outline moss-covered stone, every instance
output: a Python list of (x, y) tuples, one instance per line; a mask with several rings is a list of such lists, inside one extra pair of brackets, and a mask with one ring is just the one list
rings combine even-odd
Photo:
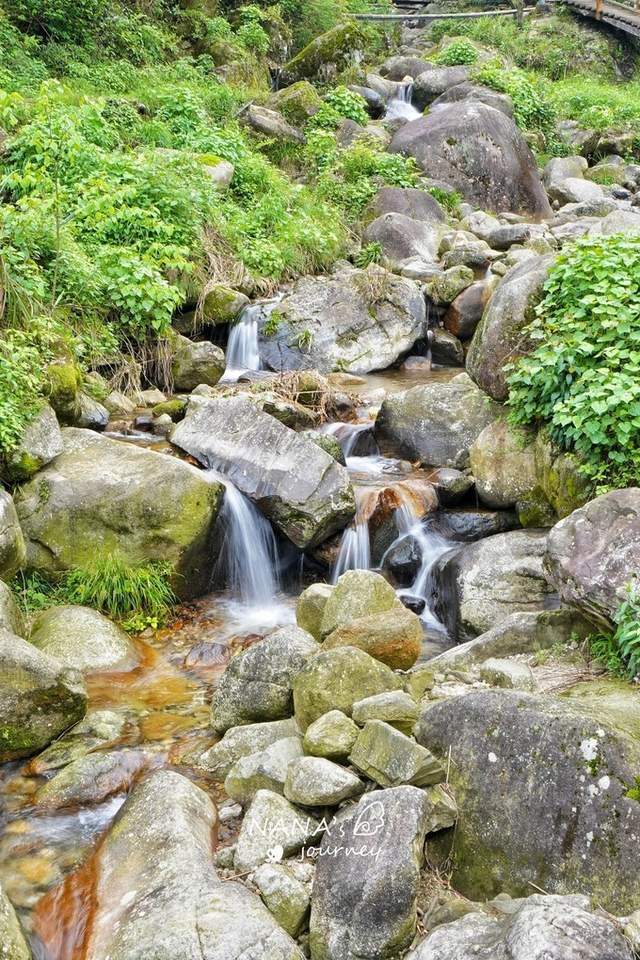
[(61, 359), (50, 364), (47, 369), (48, 401), (62, 424), (73, 424), (79, 412), (79, 395), (82, 384), (81, 372), (71, 360)]
[(183, 419), (186, 412), (187, 402), (187, 398), (175, 397), (157, 404), (152, 409), (153, 415), (157, 417), (168, 414), (173, 422), (178, 422)]
[(593, 485), (581, 470), (581, 460), (573, 454), (561, 451), (550, 441), (545, 432), (541, 431), (537, 436), (534, 450), (537, 482), (544, 496), (551, 505), (558, 517), (563, 518), (586, 503), (594, 495)]
[(456, 265), (445, 271), (428, 284), (428, 292), (430, 297), (437, 305), (449, 305), (461, 293), (475, 281), (473, 269), (464, 265)]
[(0, 957), (4, 960), (31, 960), (32, 955), (24, 936), (14, 909), (4, 891), (0, 888)]
[(296, 606), (296, 619), (298, 626), (313, 636), (316, 640), (320, 640), (322, 619), (327, 601), (333, 590), (333, 585), (321, 583), (313, 584), (301, 593)]
[(244, 294), (220, 283), (216, 283), (209, 286), (206, 290), (202, 305), (202, 321), (206, 324), (215, 325), (229, 323), (233, 321), (238, 317), (242, 310), (249, 302), (249, 298)]
[(394, 669), (407, 670), (416, 662), (421, 652), (424, 634), (421, 622), (417, 615), (405, 607), (397, 598), (391, 608), (382, 612), (360, 617), (339, 626), (328, 635), (324, 642), (324, 648), (328, 649), (339, 646), (353, 646), (364, 650), (370, 655)]
[(362, 570), (350, 570), (341, 576), (326, 602), (320, 628), (322, 637), (326, 637), (339, 627), (346, 626), (358, 618), (384, 612), (395, 606), (397, 600), (395, 591), (384, 577), (372, 571)]
[(361, 61), (367, 45), (367, 37), (361, 26), (353, 20), (338, 24), (330, 30), (314, 39), (283, 67), (283, 74), (286, 79), (292, 81), (314, 77), (322, 72), (323, 76), (335, 76), (350, 65)]
[(307, 728), (303, 741), (304, 753), (337, 761), (346, 761), (357, 738), (359, 730), (355, 722), (340, 710), (331, 710), (317, 719)]
[(268, 107), (278, 111), (291, 123), (297, 126), (301, 126), (318, 111), (322, 103), (322, 99), (312, 84), (307, 80), (301, 80), (275, 92), (269, 100)]
[(526, 500), (537, 485), (533, 444), (536, 435), (511, 427), (505, 419), (500, 418), (484, 428), (469, 450), (471, 469), (479, 496), (486, 505), (495, 508), (511, 508), (519, 501)]

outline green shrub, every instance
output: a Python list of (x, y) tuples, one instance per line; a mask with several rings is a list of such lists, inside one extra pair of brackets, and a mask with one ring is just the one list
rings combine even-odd
[(449, 43), (440, 51), (435, 60), (438, 64), (449, 66), (460, 65), (468, 65), (476, 62), (478, 58), (478, 51), (472, 42), (465, 38), (459, 38), (454, 40)]
[(344, 210), (345, 215), (351, 220), (356, 220), (381, 186), (411, 187), (417, 182), (418, 170), (414, 160), (397, 154), (390, 154), (383, 151), (376, 145), (359, 142), (345, 149), (330, 146), (331, 142), (326, 136), (316, 140), (310, 138), (307, 155), (311, 159), (315, 157), (316, 169), (318, 173), (316, 184), (317, 192), (329, 201)]
[(593, 656), (601, 662), (609, 672), (633, 680), (640, 672), (640, 594), (636, 583), (629, 583), (626, 589), (626, 598), (619, 607), (615, 616), (616, 628), (613, 634), (600, 634), (590, 638), (590, 646)]
[(537, 347), (513, 366), (509, 375), (509, 401), (512, 422), (523, 424), (535, 422), (547, 425), (552, 439), (565, 449), (575, 450), (585, 462), (589, 475), (603, 487), (636, 485), (640, 477), (640, 236), (615, 235), (582, 239), (562, 251), (545, 285), (544, 297), (537, 309), (537, 315), (528, 332)]
[(47, 38), (55, 40), (81, 42), (86, 35), (94, 33), (95, 25), (103, 19), (107, 6), (107, 0), (5, 0), (6, 7), (10, 15), (27, 31), (38, 33)]
[(362, 247), (354, 260), (357, 267), (364, 268), (374, 263), (378, 263), (381, 261), (383, 252), (382, 246), (378, 241), (374, 241)]
[(514, 108), (514, 117), (519, 126), (527, 130), (539, 130), (547, 133), (552, 130), (555, 122), (555, 110), (545, 94), (535, 82), (519, 69), (504, 69), (494, 61), (482, 65), (474, 73), (474, 80), (511, 97)]

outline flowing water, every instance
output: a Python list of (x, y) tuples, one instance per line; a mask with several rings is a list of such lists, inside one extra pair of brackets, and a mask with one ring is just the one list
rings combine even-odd
[(420, 111), (413, 106), (411, 102), (413, 87), (413, 83), (406, 83), (398, 89), (397, 96), (388, 101), (384, 119), (388, 121), (401, 119), (409, 122), (416, 119), (422, 115)]
[(258, 371), (260, 367), (260, 359), (258, 341), (258, 323), (263, 314), (263, 304), (248, 304), (243, 310), (237, 322), (231, 326), (226, 352), (226, 368), (221, 382), (236, 382), (242, 374), (248, 371)]

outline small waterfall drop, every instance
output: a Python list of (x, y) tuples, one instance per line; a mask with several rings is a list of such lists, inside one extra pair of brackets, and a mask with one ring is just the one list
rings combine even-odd
[(370, 499), (369, 491), (356, 488), (356, 516), (352, 525), (344, 531), (341, 541), (339, 551), (331, 575), (331, 583), (335, 584), (345, 571), (358, 569), (367, 570), (371, 568), (371, 558), (369, 524), (369, 503)]
[(413, 82), (407, 82), (398, 88), (397, 95), (388, 102), (385, 114), (385, 120), (400, 120), (411, 121), (416, 119), (423, 114), (412, 105), (411, 101), (413, 86)]
[(245, 371), (256, 371), (260, 369), (260, 359), (258, 343), (258, 322), (263, 312), (263, 304), (249, 304), (242, 311), (238, 320), (231, 328), (229, 335), (226, 353), (226, 367), (221, 382), (236, 382)]
[[(345, 459), (352, 458), (357, 444), (363, 434), (371, 430), (373, 421), (365, 421), (360, 423), (335, 422), (326, 424), (320, 429), (322, 433), (333, 436), (340, 443)], [(375, 441), (371, 440), (370, 446), (376, 447)]]

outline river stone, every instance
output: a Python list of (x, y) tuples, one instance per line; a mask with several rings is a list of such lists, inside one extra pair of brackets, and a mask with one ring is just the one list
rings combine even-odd
[(421, 565), (422, 553), (418, 539), (411, 534), (407, 534), (391, 545), (382, 558), (381, 565), (384, 572), (390, 575), (392, 582), (399, 586), (408, 587), (414, 582)]
[(218, 383), (225, 370), (225, 357), (222, 350), (209, 341), (194, 342), (178, 334), (176, 338), (172, 366), (172, 373), (174, 386), (177, 391), (189, 392), (201, 384), (212, 386)]
[(305, 884), (295, 877), (286, 865), (265, 863), (253, 873), (253, 881), (260, 893), (261, 898), (278, 924), (294, 938), (299, 934), (308, 915), (310, 903), (310, 894)]
[(431, 109), (435, 109), (444, 104), (468, 100), (481, 102), (502, 112), (509, 117), (513, 117), (513, 102), (509, 96), (498, 92), (488, 87), (478, 84), (465, 81), (452, 86), (434, 100), (431, 105)]
[(26, 549), (24, 537), (21, 529), (13, 499), (9, 493), (0, 488), (0, 578), (10, 581), (20, 569), (24, 566), (26, 558)]
[(301, 131), (289, 123), (282, 114), (275, 110), (259, 106), (255, 104), (250, 104), (246, 111), (240, 117), (255, 131), (277, 141), (281, 141), (297, 143), (304, 143), (305, 138)]
[(320, 649), (312, 637), (297, 627), (287, 626), (276, 631), (231, 659), (213, 695), (211, 707), (212, 724), (215, 730), (223, 732), (239, 724), (282, 719), (292, 714), (292, 681), (303, 668), (305, 663)]
[(198, 766), (216, 780), (223, 781), (237, 761), (259, 751), (265, 751), (272, 743), (298, 735), (298, 727), (294, 718), (232, 727), (227, 730), (220, 741), (199, 757)]
[(483, 429), (499, 415), (500, 407), (488, 402), (485, 396), (464, 373), (448, 382), (432, 382), (386, 398), (383, 402), (375, 424), (376, 439), (397, 455), (420, 461), (425, 465), (464, 468), (468, 461), (469, 449)]
[(300, 810), (279, 794), (263, 789), (256, 793), (243, 819), (235, 851), (234, 862), (235, 869), (241, 872), (253, 870), (272, 859), (291, 856), (298, 853), (308, 842), (316, 842), (321, 833), (320, 823), (306, 812)]
[(435, 613), (446, 625), (451, 636), (463, 641), (483, 633), (499, 624), (514, 612), (546, 610), (558, 605), (557, 597), (547, 580), (543, 568), (543, 559), (547, 546), (547, 531), (533, 530), (515, 530), (490, 537), (444, 554), (435, 563), (433, 573), (435, 588)]
[(545, 569), (563, 601), (576, 607), (590, 619), (607, 630), (612, 629), (615, 613), (624, 597), (624, 589), (634, 573), (640, 570), (640, 488), (634, 487), (603, 494), (559, 522), (550, 532), (545, 560)]
[(438, 220), (428, 221), (414, 219), (401, 213), (389, 212), (381, 215), (371, 222), (363, 232), (363, 244), (378, 243), (382, 251), (384, 264), (395, 271), (400, 271), (414, 260), (424, 265), (435, 267), (443, 228)]
[(335, 806), (348, 799), (358, 796), (364, 789), (364, 785), (360, 778), (342, 766), (325, 758), (309, 756), (294, 760), (289, 764), (284, 789), (284, 795), (290, 801), (301, 806)]
[[(446, 182), (477, 208), (492, 212), (508, 211), (541, 219), (551, 216), (551, 209), (540, 180), (535, 160), (523, 136), (513, 121), (501, 111), (480, 102), (469, 100), (440, 106), (429, 114), (403, 125), (395, 135), (389, 147), (390, 152), (413, 156), (419, 165), (429, 176)], [(419, 78), (429, 84), (430, 73)]]
[(546, 896), (534, 896), (522, 901), (514, 915), (496, 917), (474, 912), (437, 928), (407, 956), (406, 960), (465, 960), (468, 956), (478, 960), (632, 960), (632, 952), (615, 923), (608, 918), (590, 913), (562, 897)]
[(359, 617), (333, 630), (324, 640), (323, 650), (341, 646), (356, 647), (395, 670), (407, 670), (416, 662), (422, 650), (424, 631), (419, 617), (401, 603), (398, 599), (394, 597), (394, 604), (390, 609), (383, 612)]
[(31, 960), (32, 954), (28, 946), (14, 909), (11, 903), (0, 886), (0, 960)]
[(241, 758), (232, 766), (224, 782), (224, 789), (228, 796), (244, 805), (248, 803), (259, 789), (265, 789), (278, 793), (283, 793), (288, 767), (293, 760), (303, 755), (302, 742), (300, 736), (295, 736), (276, 741), (260, 751)]
[(470, 899), (485, 899), (503, 891), (513, 896), (527, 896), (533, 884), (551, 893), (581, 892), (593, 896), (595, 901), (614, 914), (635, 908), (640, 892), (640, 879), (632, 836), (640, 836), (640, 804), (626, 795), (640, 768), (640, 713), (637, 693), (626, 687), (626, 709), (617, 716), (583, 700), (558, 699), (504, 690), (476, 692), (430, 705), (422, 714), (415, 731), (419, 741), (442, 758), (450, 758), (450, 783), (463, 815), (458, 822), (453, 843), (453, 886)]
[(313, 887), (310, 926), (311, 960), (392, 960), (403, 955), (413, 940), (417, 926), (417, 901), (429, 805), (427, 795), (414, 787), (406, 786), (367, 793), (342, 821), (336, 835), (329, 828), (322, 842)]
[(406, 77), (410, 77), (414, 79), (426, 71), (435, 69), (433, 64), (419, 57), (407, 55), (395, 55), (388, 58), (380, 65), (379, 69), (380, 75), (393, 81), (402, 82)]
[(356, 724), (363, 725), (369, 720), (381, 720), (405, 734), (410, 735), (419, 714), (419, 709), (415, 700), (405, 691), (398, 690), (375, 695), (356, 702), (353, 706), (352, 716)]
[(280, 112), (290, 123), (301, 126), (312, 116), (316, 114), (322, 105), (323, 101), (313, 85), (307, 80), (302, 80), (273, 92), (268, 101), (268, 106)]
[(81, 719), (86, 712), (87, 696), (80, 673), (65, 666), (26, 641), (0, 628), (0, 763), (36, 753)]
[(365, 219), (369, 220), (374, 219), (384, 214), (393, 213), (401, 214), (413, 220), (444, 223), (446, 219), (445, 213), (436, 199), (427, 191), (414, 188), (407, 188), (386, 186), (380, 188), (367, 207), (364, 214)]
[(583, 156), (575, 155), (577, 156), (559, 157), (555, 157), (548, 161), (543, 170), (542, 175), (542, 182), (547, 189), (558, 183), (570, 178), (582, 178), (585, 172), (588, 168), (588, 162)]
[(514, 428), (504, 419), (499, 419), (485, 427), (470, 448), (470, 465), (479, 497), (487, 506), (495, 508), (507, 508), (515, 506), (518, 502), (531, 496), (537, 485), (536, 465), (533, 442), (535, 438), (525, 431)]
[[(431, 66), (415, 78), (411, 93), (411, 102), (418, 110), (422, 111), (450, 88), (469, 80), (469, 68), (465, 66)], [(440, 176), (434, 172), (433, 177)]]
[(537, 482), (545, 499), (551, 506), (559, 518), (563, 518), (589, 501), (593, 495), (593, 484), (581, 470), (582, 462), (575, 454), (561, 450), (548, 439), (545, 430), (540, 430), (537, 435), (534, 447), (534, 452)]
[(557, 180), (547, 188), (547, 193), (550, 199), (557, 202), (562, 206), (569, 203), (581, 203), (600, 199), (603, 195), (602, 187), (597, 184), (581, 178), (576, 178), (570, 177), (563, 180)]
[(216, 823), (215, 808), (207, 794), (181, 775), (166, 770), (155, 773), (135, 789), (99, 849), (94, 909), (87, 930), (87, 955), (96, 960), (168, 960), (191, 958), (199, 960), (245, 960), (250, 957), (267, 957), (271, 960), (303, 960), (295, 943), (278, 925), (258, 897), (241, 884), (219, 881), (212, 864), (212, 836)]
[(370, 41), (362, 26), (352, 19), (348, 19), (337, 24), (328, 31), (317, 36), (282, 67), (281, 78), (283, 85), (301, 79), (319, 77), (326, 79), (335, 77), (349, 67), (363, 62)]
[(4, 582), (0, 580), (0, 629), (19, 636), (23, 636), (26, 631), (26, 627), (24, 618), (11, 590)]
[(66, 732), (63, 737), (49, 745), (46, 749), (30, 760), (29, 768), (30, 774), (41, 775), (58, 770), (96, 750), (114, 746), (121, 736), (127, 721), (126, 715), (110, 710), (95, 710), (87, 713), (82, 721)]
[(334, 588), (332, 584), (316, 583), (309, 587), (300, 594), (296, 607), (296, 620), (299, 627), (307, 632), (317, 640), (321, 640), (321, 625), (325, 607), (328, 599), (331, 595)]
[(464, 669), (493, 657), (502, 657), (520, 654), (528, 654), (568, 643), (573, 636), (583, 641), (593, 630), (592, 625), (578, 612), (568, 607), (561, 607), (556, 610), (512, 613), (499, 624), (476, 638), (455, 646), (434, 658), (429, 664), (434, 670), (445, 671), (453, 667)]
[(424, 519), (422, 528), (429, 533), (434, 533), (449, 540), (463, 542), (473, 542), (497, 534), (520, 528), (517, 515), (514, 511), (465, 508), (460, 510), (450, 509), (436, 513)]
[(436, 327), (429, 332), (432, 334), (430, 341), (431, 357), (433, 363), (440, 366), (451, 367), (459, 366), (464, 368), (465, 358), (464, 349), (461, 342), (452, 334), (446, 330), (439, 327)]
[(447, 785), (441, 783), (428, 787), (425, 791), (430, 803), (427, 829), (427, 833), (434, 833), (452, 827), (458, 819), (458, 806)]
[(480, 670), (480, 679), (491, 686), (518, 690), (535, 691), (536, 685), (533, 673), (529, 665), (515, 660), (495, 658), (489, 658), (482, 663)]
[(356, 741), (349, 758), (351, 764), (369, 778), (384, 787), (390, 787), (408, 784), (419, 786), (428, 786), (442, 781), (445, 777), (445, 770), (439, 761), (427, 750), (412, 739), (381, 720), (367, 720)]
[(445, 306), (451, 303), (467, 288), (474, 282), (474, 274), (472, 269), (464, 264), (460, 264), (447, 269), (428, 284), (428, 291), (430, 299), (437, 305)]
[(505, 367), (530, 351), (535, 344), (523, 332), (534, 318), (536, 307), (542, 298), (544, 285), (555, 260), (555, 254), (531, 257), (508, 272), (493, 295), (472, 340), (467, 359), (467, 371), (478, 386), (496, 400), (504, 401), (508, 395)]
[(263, 513), (297, 546), (303, 549), (318, 544), (346, 525), (355, 513), (354, 493), (347, 471), (322, 449), (261, 410), (248, 397), (237, 396), (215, 399), (190, 401), (185, 419), (174, 428), (171, 441), (207, 466), (219, 468), (245, 495), (254, 500)]
[(29, 639), (35, 646), (69, 666), (84, 672), (106, 671), (125, 672), (137, 666), (139, 659), (136, 649), (125, 632), (101, 613), (88, 607), (72, 605), (64, 605), (47, 609), (36, 616)]
[(295, 717), (303, 731), (314, 721), (330, 710), (339, 709), (350, 717), (354, 703), (370, 695), (401, 688), (401, 682), (391, 669), (357, 648), (339, 647), (322, 652), (311, 658), (293, 680), (293, 689)]
[(313, 369), (326, 373), (337, 370), (354, 374), (362, 374), (387, 367), (406, 354), (425, 331), (426, 307), (420, 287), (411, 280), (399, 277), (375, 264), (365, 269), (348, 269), (328, 277), (304, 277), (294, 283), (289, 294), (278, 304), (276, 329), (270, 324), (266, 333), (263, 323), (260, 329), (260, 352), (265, 366), (276, 371), (295, 369)]
[(593, 223), (589, 229), (589, 236), (609, 236), (620, 233), (631, 235), (640, 235), (640, 212), (633, 210), (618, 209)]
[(87, 393), (81, 392), (78, 395), (78, 411), (73, 421), (73, 426), (79, 428), (97, 431), (104, 430), (108, 424), (109, 420), (109, 412), (106, 407)]
[(326, 637), (338, 627), (346, 625), (365, 615), (385, 612), (394, 606), (397, 598), (394, 590), (381, 575), (369, 570), (350, 570), (343, 574), (333, 588), (325, 604), (320, 628), (321, 636)]
[(5, 471), (8, 478), (12, 483), (23, 482), (31, 478), (35, 473), (61, 453), (63, 449), (62, 436), (55, 413), (49, 405), (45, 405), (27, 425), (18, 444), (6, 458)]
[(337, 761), (345, 761), (348, 757), (359, 733), (358, 727), (353, 720), (340, 710), (330, 710), (308, 726), (303, 739), (304, 752), (311, 755)]
[(149, 754), (143, 750), (129, 749), (90, 753), (72, 761), (39, 789), (36, 794), (36, 802), (46, 808), (53, 809), (75, 806), (96, 805), (114, 794), (127, 792), (136, 778), (147, 765), (151, 759)]
[(194, 467), (173, 457), (100, 436), (90, 431), (69, 428), (63, 431), (64, 452), (21, 489), (16, 505), (26, 539), (29, 566), (46, 574), (56, 574), (75, 567), (90, 568), (96, 557), (116, 556), (132, 566), (153, 560), (168, 563), (173, 573), (173, 588), (182, 597), (190, 597), (206, 591), (210, 579), (214, 524), (222, 498), (223, 488)]

